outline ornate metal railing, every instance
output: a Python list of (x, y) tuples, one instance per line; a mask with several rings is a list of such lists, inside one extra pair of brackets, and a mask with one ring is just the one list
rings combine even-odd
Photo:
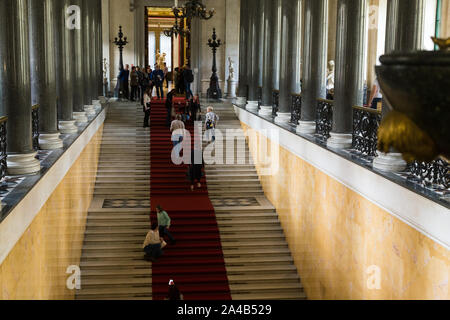
[(257, 91), (258, 107), (261, 107), (262, 103), (262, 96), (263, 88), (259, 86), (258, 85)]
[(292, 100), (291, 123), (297, 125), (298, 123), (301, 118), (301, 114), (302, 98), (301, 94), (292, 94)]
[(419, 183), (425, 187), (435, 189), (450, 189), (450, 164), (441, 159), (428, 163), (416, 161), (409, 165), (409, 170), (411, 174)]
[(330, 133), (332, 129), (333, 109), (333, 101), (324, 99), (317, 99), (318, 103), (317, 107), (316, 126), (316, 132), (321, 138), (327, 139), (330, 137)]
[(275, 118), (276, 117), (279, 109), (279, 90), (274, 90), (273, 93), (273, 99), (272, 114)]
[(32, 134), (33, 144), (33, 148), (35, 151), (39, 150), (39, 105), (34, 105), (32, 108)]
[(362, 107), (358, 106), (353, 106), (353, 140), (352, 149), (353, 149), (359, 152), (364, 156), (375, 157), (377, 156), (377, 140), (378, 142), (377, 134), (378, 130), (381, 120), (381, 111), (369, 108)]
[(3, 183), (4, 178), (6, 177), (7, 169), (7, 122), (8, 118), (6, 117), (0, 117), (0, 183)]

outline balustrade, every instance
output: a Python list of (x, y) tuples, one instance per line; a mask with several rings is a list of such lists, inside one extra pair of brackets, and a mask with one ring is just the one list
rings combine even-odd
[(301, 114), (302, 98), (301, 94), (292, 94), (292, 99), (291, 118), (291, 123), (297, 125), (299, 121), (301, 118)]
[(34, 105), (32, 108), (32, 129), (33, 149), (36, 151), (40, 150), (39, 149), (39, 134), (40, 136), (39, 129), (39, 105)]
[(353, 138), (352, 149), (353, 149), (359, 152), (364, 156), (375, 157), (377, 156), (377, 133), (381, 120), (381, 111), (365, 107), (353, 106)]
[(273, 105), (272, 114), (275, 118), (276, 117), (279, 110), (279, 90), (274, 90), (273, 93)]
[(316, 128), (316, 133), (322, 138), (326, 140), (330, 137), (330, 133), (332, 129), (333, 109), (333, 101), (324, 99), (317, 99), (318, 103), (317, 107)]
[(2, 184), (7, 172), (7, 122), (8, 118), (6, 117), (0, 117), (0, 181)]

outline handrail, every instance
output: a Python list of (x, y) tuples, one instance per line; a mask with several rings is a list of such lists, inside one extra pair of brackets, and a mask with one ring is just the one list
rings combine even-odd
[(317, 101), (319, 102), (323, 102), (328, 103), (334, 105), (334, 100), (322, 99), (324, 98), (318, 98)]
[(380, 115), (383, 113), (380, 110), (366, 107), (358, 106), (353, 106), (352, 108), (354, 109), (363, 111), (378, 115)]

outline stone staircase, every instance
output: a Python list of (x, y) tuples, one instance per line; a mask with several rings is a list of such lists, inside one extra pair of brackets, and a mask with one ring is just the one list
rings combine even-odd
[[(221, 235), (223, 249), (232, 297), (235, 300), (252, 299), (307, 299), (304, 291), (275, 209), (265, 196), (244, 136), (243, 132), (236, 139), (242, 143), (235, 143), (233, 155), (223, 151), (223, 165), (206, 165), (209, 195), (214, 206)], [(224, 133), (226, 129), (241, 129), (241, 125), (234, 112), (233, 107), (229, 104), (217, 104), (213, 106), (220, 119), (218, 126)], [(236, 164), (227, 164), (233, 157)]]
[(76, 299), (152, 299), (151, 264), (143, 259), (142, 243), (149, 229), (150, 161), (150, 130), (142, 128), (143, 115), (141, 106), (131, 103), (112, 103), (109, 108), (105, 124), (94, 198), (88, 213), (87, 223), (81, 261), (81, 290), (77, 291)]

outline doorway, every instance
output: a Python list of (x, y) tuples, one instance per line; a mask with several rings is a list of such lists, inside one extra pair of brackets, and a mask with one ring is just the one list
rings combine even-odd
[[(172, 73), (178, 67), (182, 67), (190, 62), (190, 36), (183, 37), (181, 36), (177, 36), (167, 37), (164, 33), (164, 31), (172, 28), (175, 22), (175, 18), (171, 8), (165, 7), (146, 7), (145, 13), (146, 15), (146, 27), (145, 64), (153, 68), (156, 63), (159, 63), (158, 57), (164, 57), (162, 60), (166, 63), (170, 73)], [(181, 28), (190, 30), (190, 24), (187, 18), (180, 20)]]

